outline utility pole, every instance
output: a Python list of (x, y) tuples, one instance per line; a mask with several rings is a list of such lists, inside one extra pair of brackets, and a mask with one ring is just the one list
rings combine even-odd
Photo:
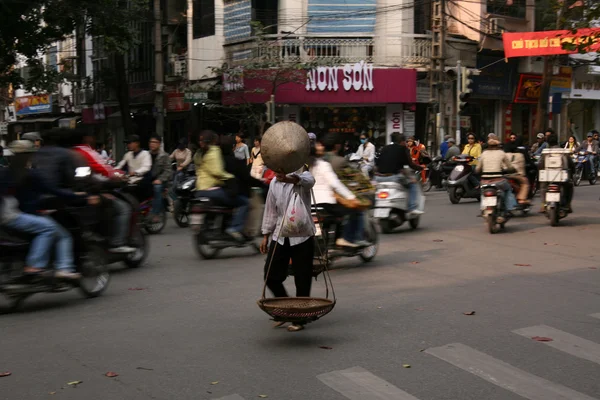
[(461, 136), (460, 115), (460, 108), (459, 106), (461, 101), (460, 97), (462, 88), (463, 87), (462, 82), (463, 77), (462, 76), (462, 70), (460, 58), (457, 62), (457, 65), (456, 69), (457, 73), (456, 92), (456, 106), (455, 110), (456, 124), (456, 142), (460, 147), (461, 141)]
[(156, 134), (162, 137), (164, 133), (164, 81), (163, 59), (162, 48), (162, 25), (161, 2), (160, 0), (153, 0), (154, 30), (155, 36), (154, 40), (155, 54), (155, 98), (156, 120)]
[(435, 138), (433, 147), (435, 152), (443, 140), (445, 121), (445, 104), (444, 89), (445, 81), (444, 77), (445, 71), (446, 49), (446, 35), (447, 27), (445, 15), (446, 0), (432, 0), (432, 19), (431, 23), (432, 35), (432, 49), (430, 69), (430, 87), (433, 104), (437, 104), (437, 108), (435, 130)]

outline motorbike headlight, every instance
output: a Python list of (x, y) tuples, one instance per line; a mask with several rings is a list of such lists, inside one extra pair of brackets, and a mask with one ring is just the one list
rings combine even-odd
[(458, 165), (455, 167), (456, 171), (462, 172), (464, 170), (464, 166), (462, 165)]
[(183, 190), (187, 190), (191, 188), (193, 182), (187, 182), (183, 184), (182, 187)]

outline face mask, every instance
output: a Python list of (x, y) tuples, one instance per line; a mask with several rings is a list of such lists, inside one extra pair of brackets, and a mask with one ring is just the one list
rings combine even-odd
[(362, 139), (360, 140), (361, 144), (364, 144), (368, 141), (366, 139)]

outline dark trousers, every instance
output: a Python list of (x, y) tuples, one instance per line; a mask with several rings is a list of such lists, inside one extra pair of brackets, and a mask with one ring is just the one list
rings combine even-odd
[(287, 277), (290, 258), (292, 260), (292, 264), (296, 289), (296, 297), (309, 297), (311, 289), (314, 252), (314, 237), (296, 246), (290, 246), (289, 239), (286, 238), (283, 246), (274, 241), (271, 242), (265, 266), (264, 273), (266, 277), (270, 262), (271, 264), (269, 274), (267, 281), (267, 286), (271, 291), (275, 297), (289, 297), (283, 283)]

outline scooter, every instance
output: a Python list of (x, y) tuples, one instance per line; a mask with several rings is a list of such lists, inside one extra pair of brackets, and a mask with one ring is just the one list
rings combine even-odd
[(196, 178), (194, 174), (180, 179), (174, 188), (174, 192), (177, 197), (173, 205), (173, 216), (175, 221), (178, 226), (183, 228), (189, 226), (190, 204), (194, 194), (196, 183)]
[(586, 152), (582, 151), (574, 155), (575, 168), (575, 172), (573, 177), (575, 186), (579, 186), (583, 178), (589, 181), (590, 185), (595, 185), (597, 178), (597, 173), (592, 173), (592, 167), (590, 161), (590, 155)]
[(211, 199), (203, 197), (191, 199), (190, 208), (190, 226), (194, 235), (194, 246), (200, 256), (204, 259), (212, 259), (216, 257), (221, 250), (228, 248), (240, 248), (251, 247), (255, 252), (260, 253), (260, 245), (255, 237), (244, 236), (244, 240), (237, 240), (229, 236), (225, 231), (229, 225), (234, 211), (233, 207), (220, 205)]
[(448, 179), (447, 188), (450, 201), (453, 204), (458, 204), (462, 198), (474, 198), (479, 201), (481, 194), (480, 190), (470, 182), (469, 178), (474, 172), (473, 166), (470, 165), (474, 158), (465, 154), (453, 157), (452, 161), (457, 162)]
[[(375, 202), (373, 214), (378, 221), (383, 233), (390, 233), (395, 229), (408, 221), (412, 229), (418, 228), (420, 220), (420, 215), (408, 213), (409, 187), (409, 178), (401, 175), (386, 177), (377, 177), (378, 182), (376, 187)], [(425, 197), (422, 190), (421, 185), (416, 185), (417, 189), (417, 210), (424, 211), (425, 207)]]
[(368, 247), (341, 247), (336, 245), (336, 241), (342, 234), (343, 224), (345, 217), (340, 217), (329, 214), (323, 208), (312, 205), (312, 214), (316, 229), (315, 239), (317, 240), (315, 247), (315, 259), (322, 259), (329, 267), (333, 261), (338, 258), (359, 256), (365, 262), (372, 261), (376, 255), (378, 250), (378, 235), (375, 222), (371, 217), (368, 210), (364, 211), (365, 241), (371, 243)]
[(511, 217), (511, 213), (506, 210), (506, 206), (504, 200), (504, 191), (494, 183), (481, 184), (481, 202), (480, 204), (483, 218), (485, 219), (490, 234), (498, 233), (502, 229), (504, 229), (506, 223)]
[(545, 169), (539, 171), (539, 181), (547, 183), (547, 187), (545, 201), (545, 213), (553, 227), (558, 226), (559, 220), (566, 217), (569, 213), (569, 208), (566, 202), (566, 198), (564, 190), (565, 185), (568, 184), (569, 178), (568, 171), (563, 169), (562, 158), (565, 154), (569, 154), (569, 150), (565, 149), (547, 149), (542, 151), (546, 158), (545, 165)]

